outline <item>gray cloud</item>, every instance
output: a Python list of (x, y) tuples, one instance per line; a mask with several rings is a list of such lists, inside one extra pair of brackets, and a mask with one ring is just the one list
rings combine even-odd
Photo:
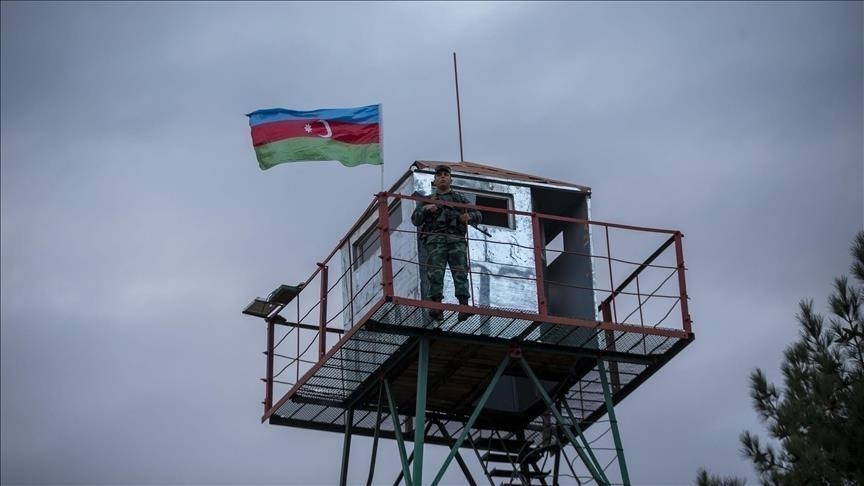
[[(748, 398), (747, 374), (758, 365), (776, 380), (782, 350), (795, 335), (796, 301), (811, 296), (822, 309), (833, 277), (847, 271), (850, 239), (864, 226), (864, 185), (862, 7), (860, 3), (353, 3), (3, 3), (0, 71), (0, 211), (3, 483), (168, 483), (333, 484), (338, 477), (341, 436), (261, 425), (263, 328), (238, 312), (251, 299), (280, 283), (303, 279), (336, 243), (381, 186), (377, 167), (344, 168), (338, 164), (293, 164), (262, 172), (257, 169), (244, 113), (263, 107), (309, 108), (384, 103), (385, 185), (390, 185), (415, 159), (458, 159), (451, 52), (458, 52), (466, 159), (591, 186), (594, 219), (683, 230), (696, 341), (618, 407), (631, 476), (637, 484), (688, 484), (701, 465), (719, 473), (756, 477), (738, 453), (737, 435), (745, 428), (760, 430)], [(350, 478), (365, 479), (370, 441), (355, 442)], [(389, 483), (399, 470), (392, 442), (387, 444), (375, 477)], [(442, 452), (431, 447), (426, 456), (443, 460)], [(455, 467), (447, 480), (463, 482)]]

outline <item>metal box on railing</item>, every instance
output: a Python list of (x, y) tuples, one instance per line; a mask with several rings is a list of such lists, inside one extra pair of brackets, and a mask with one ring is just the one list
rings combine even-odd
[[(597, 319), (597, 301), (594, 289), (589, 224), (552, 219), (556, 216), (587, 221), (590, 216), (590, 188), (472, 163), (446, 163), (417, 161), (391, 189), (389, 193), (407, 196), (427, 196), (431, 194), (435, 167), (444, 163), (452, 168), (452, 189), (466, 195), (483, 213), (483, 227), (489, 235), (468, 227), (472, 306), (517, 311), (536, 314), (542, 304), (550, 315), (592, 320)], [(345, 328), (351, 328), (382, 295), (382, 269), (379, 212), (374, 206), (361, 219), (341, 250), (342, 265), (351, 273), (342, 283), (343, 300), (348, 303), (343, 321)], [(394, 296), (426, 301), (425, 255), (410, 217), (417, 201), (392, 196), (389, 201), (389, 243), (392, 262)], [(444, 291), (445, 303), (456, 303), (450, 271), (445, 273)], [(531, 213), (541, 213), (552, 218), (533, 218)]]

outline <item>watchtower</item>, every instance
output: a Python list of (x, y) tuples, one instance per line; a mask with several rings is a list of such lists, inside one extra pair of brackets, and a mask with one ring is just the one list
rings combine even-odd
[[(482, 471), (491, 481), (498, 476), (511, 484), (557, 484), (567, 476), (580, 483), (630, 483), (614, 407), (693, 340), (687, 299), (681, 232), (590, 220), (590, 188), (469, 162), (457, 163), (418, 161), (386, 192), (380, 192), (332, 251), (301, 284), (280, 286), (265, 299), (257, 298), (242, 312), (265, 319), (267, 332), (264, 420), (273, 424), (345, 433), (341, 481), (345, 485), (352, 434), (374, 437), (369, 479), (373, 476), (378, 439), (396, 439), (406, 485), (424, 484), (424, 443), (449, 447), (447, 459), (427, 476), (435, 486), (455, 458), (470, 485), (476, 482), (460, 451), (474, 449)], [(454, 190), (470, 196), (470, 206), (483, 212), (483, 227), (468, 230), (472, 301), (463, 306), (455, 302), (449, 271), (446, 275), (443, 303), (427, 300), (425, 256), (410, 217), (415, 205), (429, 202), (434, 166), (450, 165)], [(609, 448), (588, 439), (588, 429), (599, 429)], [(428, 309), (444, 310), (444, 321), (429, 319)], [(455, 317), (460, 311), (473, 315), (463, 322)], [(413, 441), (413, 451), (408, 455), (405, 441)]]

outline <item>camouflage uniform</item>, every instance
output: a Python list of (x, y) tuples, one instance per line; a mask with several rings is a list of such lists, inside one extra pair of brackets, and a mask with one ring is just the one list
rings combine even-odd
[[(438, 210), (431, 215), (423, 210), (425, 203), (419, 202), (411, 217), (413, 225), (420, 227), (420, 237), (427, 250), (426, 272), (429, 283), (429, 299), (440, 302), (443, 298), (443, 283), (445, 268), (449, 263), (454, 283), (456, 298), (463, 304), (467, 304), (470, 298), (470, 288), (468, 278), (467, 239), (466, 241), (467, 225), (459, 221), (460, 215), (467, 212), (470, 224), (479, 224), (482, 218), (481, 213), (476, 210), (440, 205)], [(464, 195), (451, 190), (449, 193), (431, 195), (431, 199), (468, 204), (472, 204)]]

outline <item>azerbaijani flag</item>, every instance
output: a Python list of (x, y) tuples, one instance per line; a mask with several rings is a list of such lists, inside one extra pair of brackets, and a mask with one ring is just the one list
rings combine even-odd
[(322, 109), (307, 111), (300, 111), (278, 108), (259, 110), (248, 114), (253, 144), (260, 167), (263, 171), (284, 162), (309, 161), (338, 161), (349, 167), (364, 164), (381, 165), (380, 105), (371, 105), (363, 107), (340, 109)]

